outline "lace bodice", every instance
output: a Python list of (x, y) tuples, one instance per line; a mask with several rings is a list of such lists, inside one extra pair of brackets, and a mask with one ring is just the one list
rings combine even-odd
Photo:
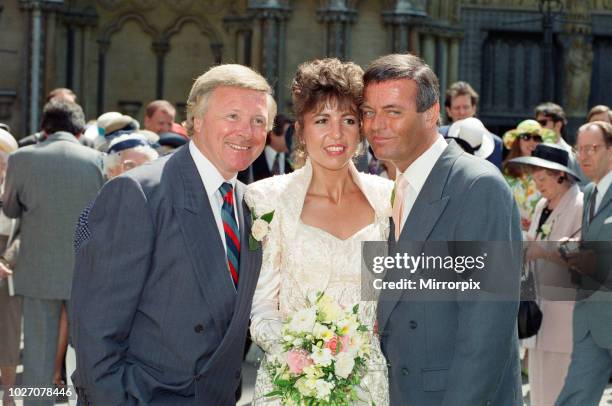
[[(290, 315), (303, 308), (310, 294), (324, 291), (346, 307), (360, 302), (360, 319), (373, 330), (376, 315), (376, 302), (361, 302), (361, 242), (386, 240), (389, 230), (390, 198), (393, 185), (390, 181), (371, 175), (362, 174), (350, 167), (354, 179), (374, 209), (375, 220), (343, 241), (323, 230), (303, 223), (300, 219), (303, 203), (310, 181), (312, 169), (308, 163), (305, 167), (289, 175), (278, 176), (250, 185), (244, 198), (257, 216), (275, 210), (274, 218), (270, 225), (270, 231), (263, 243), (263, 259), (261, 272), (253, 302), (251, 332), (253, 340), (268, 354), (280, 351), (278, 347), (282, 322)], [(386, 374), (386, 363), (381, 353), (377, 337), (372, 335), (372, 346), (371, 373), (364, 379), (365, 389), (377, 405), (388, 405), (388, 386)], [(271, 390), (269, 378), (264, 370), (260, 369), (257, 379), (255, 405), (266, 400), (260, 397)]]

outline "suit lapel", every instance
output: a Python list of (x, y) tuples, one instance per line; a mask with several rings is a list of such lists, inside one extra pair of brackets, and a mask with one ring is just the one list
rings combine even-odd
[(188, 148), (184, 147), (174, 154), (180, 168), (180, 176), (182, 180), (183, 192), (182, 199), (177, 199), (177, 212), (189, 256), (203, 296), (214, 319), (219, 332), (222, 336), (231, 320), (236, 296), (235, 290), (229, 274), (225, 251), (207, 194)]
[[(444, 190), (452, 168), (456, 160), (463, 152), (454, 142), (450, 142), (432, 169), (419, 194), (407, 218), (397, 243), (393, 240), (395, 224), (391, 225), (389, 240), (390, 254), (393, 256), (402, 243), (417, 242), (417, 244), (411, 244), (410, 249), (416, 251), (411, 255), (418, 255), (425, 241), (430, 239), (430, 235), (449, 202), (450, 197), (444, 195)], [(406, 290), (402, 289), (386, 289), (381, 295), (380, 303), (378, 307), (378, 318), (381, 330), (385, 329), (385, 325), (393, 310), (402, 297)], [(399, 272), (388, 272), (385, 279), (391, 278)]]
[[(595, 213), (592, 220), (588, 225), (588, 236), (595, 236), (599, 234), (600, 230), (603, 226), (607, 216), (609, 215), (610, 211), (606, 210), (608, 206), (612, 203), (612, 187), (609, 187), (607, 191), (602, 200), (598, 209)], [(585, 208), (584, 212), (588, 213), (588, 208)]]

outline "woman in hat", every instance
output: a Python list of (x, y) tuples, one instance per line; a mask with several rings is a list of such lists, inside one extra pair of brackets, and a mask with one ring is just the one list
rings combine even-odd
[(521, 225), (524, 232), (528, 230), (535, 207), (541, 196), (537, 191), (533, 180), (529, 173), (520, 165), (514, 165), (509, 162), (518, 157), (529, 157), (539, 143), (543, 142), (550, 143), (554, 143), (556, 139), (555, 133), (551, 130), (543, 128), (537, 121), (528, 119), (521, 122), (516, 128), (505, 133), (503, 139), (505, 147), (510, 150), (509, 154), (502, 164), (504, 176), (512, 191), (519, 208), (521, 217)]
[(569, 153), (558, 145), (548, 144), (541, 144), (536, 147), (531, 156), (515, 158), (511, 163), (525, 165), (529, 168), (537, 189), (542, 198), (536, 205), (527, 237), (531, 242), (527, 250), (526, 258), (529, 262), (536, 286), (537, 300), (543, 315), (542, 324), (535, 338), (527, 341), (525, 345), (529, 350), (528, 364), (531, 406), (552, 406), (562, 389), (570, 362), (572, 347), (572, 318), (575, 293), (567, 266), (559, 254), (556, 241), (564, 239), (579, 239), (583, 206), (583, 194), (576, 183), (580, 179), (569, 167)]
[[(19, 364), (19, 349), (21, 333), (21, 296), (9, 296), (8, 278), (12, 273), (11, 269), (14, 262), (5, 250), (12, 230), (14, 221), (7, 218), (0, 210), (0, 253), (4, 253), (0, 259), (0, 327), (0, 373), (0, 384), (6, 388), (13, 386), (15, 382), (17, 365)], [(17, 149), (18, 145), (13, 136), (4, 129), (0, 128), (0, 195), (2, 194), (7, 163), (9, 154)], [(3, 405), (14, 405), (13, 401), (9, 399), (9, 392), (5, 389), (3, 401)]]

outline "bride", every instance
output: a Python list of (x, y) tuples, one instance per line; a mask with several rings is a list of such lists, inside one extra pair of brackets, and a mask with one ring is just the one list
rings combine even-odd
[[(257, 376), (253, 405), (279, 404), (279, 399), (264, 396), (273, 390), (271, 378), (265, 368), (267, 358), (282, 352), (280, 345), (282, 323), (292, 314), (306, 305), (306, 300), (312, 293), (324, 292), (348, 307), (360, 301), (361, 241), (387, 240), (392, 182), (376, 176), (359, 173), (351, 160), (360, 145), (360, 127), (358, 107), (363, 88), (361, 68), (353, 63), (343, 63), (336, 59), (324, 59), (304, 63), (299, 67), (292, 84), (292, 100), (297, 119), (295, 127), (298, 141), (298, 154), (305, 162), (302, 168), (290, 174), (266, 179), (250, 185), (244, 198), (256, 217), (274, 211), (269, 233), (263, 241), (263, 263), (253, 302), (251, 331), (252, 339), (266, 352)], [(358, 391), (364, 404), (388, 405), (388, 383), (386, 362), (381, 352), (378, 337), (371, 334), (371, 356), (367, 372)], [(360, 302), (360, 320), (373, 331), (376, 316), (375, 302)]]

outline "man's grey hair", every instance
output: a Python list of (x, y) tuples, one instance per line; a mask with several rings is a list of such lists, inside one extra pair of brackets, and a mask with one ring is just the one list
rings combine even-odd
[(414, 55), (408, 54), (391, 54), (378, 58), (371, 63), (364, 74), (364, 90), (369, 84), (378, 83), (390, 80), (406, 79), (413, 80), (417, 83), (417, 96), (416, 100), (417, 108), (417, 112), (421, 113), (432, 107), (440, 98), (438, 78), (430, 67), (420, 58)]
[(197, 78), (191, 89), (190, 93), (187, 100), (186, 111), (187, 115), (185, 127), (189, 136), (192, 137), (194, 130), (194, 117), (201, 117), (205, 112), (210, 95), (217, 87), (226, 86), (248, 89), (264, 92), (268, 95), (268, 117), (267, 130), (270, 131), (273, 126), (273, 121), (276, 114), (277, 106), (272, 94), (272, 89), (264, 77), (250, 68), (239, 64), (224, 64), (212, 68)]

